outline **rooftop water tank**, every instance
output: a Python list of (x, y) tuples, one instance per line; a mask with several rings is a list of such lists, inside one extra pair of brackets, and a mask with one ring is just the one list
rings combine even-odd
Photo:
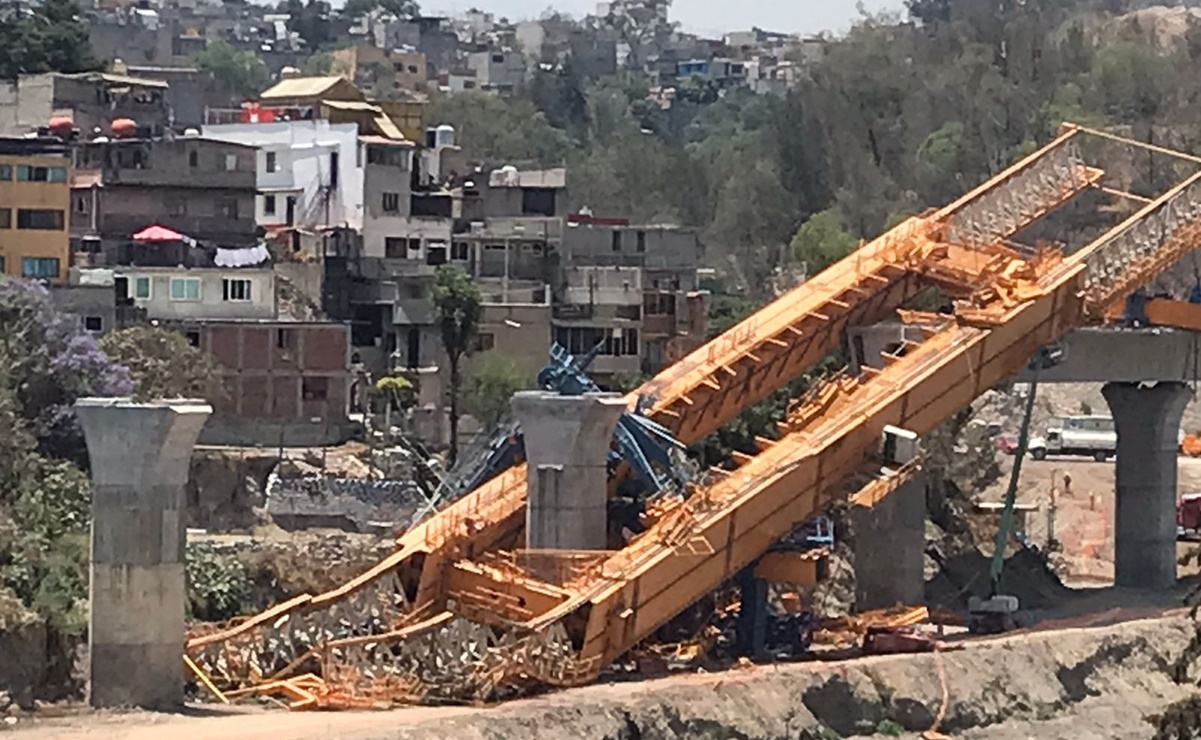
[(119, 118), (112, 121), (110, 126), (110, 130), (114, 138), (125, 139), (132, 138), (136, 135), (137, 129), (137, 125), (134, 120), (127, 118)]
[(438, 148), (455, 146), (455, 130), (453, 126), (447, 124), (443, 124), (436, 127), (435, 132), (435, 147)]
[(49, 131), (52, 135), (61, 139), (65, 139), (69, 138), (74, 128), (73, 119), (69, 116), (55, 116), (49, 119), (48, 126)]

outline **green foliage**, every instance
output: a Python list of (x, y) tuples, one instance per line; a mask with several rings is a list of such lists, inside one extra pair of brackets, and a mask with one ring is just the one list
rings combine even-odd
[(904, 735), (905, 731), (903, 726), (894, 721), (885, 719), (879, 722), (876, 730), (876, 734), (892, 737), (900, 737)]
[(206, 46), (204, 50), (193, 55), (192, 62), (197, 68), (211, 72), (215, 78), (225, 84), (233, 94), (243, 98), (252, 98), (268, 86), (271, 79), (270, 72), (266, 65), (255, 53), (245, 50), (237, 50), (223, 41), (214, 41)]
[(481, 293), (465, 272), (455, 265), (443, 264), (436, 269), (433, 295), (436, 319), (439, 326), (443, 345), (448, 358), (450, 372), (449, 395), (450, 449), (450, 461), (452, 465), (457, 458), (458, 438), (459, 406), (461, 390), (461, 379), (460, 374), (462, 357), (468, 351), (482, 315)]
[(188, 611), (193, 618), (203, 621), (224, 621), (239, 615), (250, 597), (252, 583), (245, 566), (235, 555), (221, 551), (208, 543), (188, 543), (186, 555), (186, 564)]
[(483, 353), (476, 359), (464, 391), (464, 410), (476, 418), (484, 428), (492, 428), (509, 413), (511, 396), (515, 393), (529, 388), (533, 380), (530, 373), (514, 358), (499, 351), (494, 350)]
[(0, 77), (11, 80), (22, 74), (52, 72), (76, 73), (100, 70), (102, 66), (93, 55), (88, 36), (88, 27), (79, 17), (79, 8), (73, 0), (47, 0), (42, 6), (14, 6), (7, 10), (0, 24)]
[(394, 408), (402, 411), (411, 408), (416, 404), (417, 398), (416, 388), (410, 379), (402, 375), (389, 375), (380, 378), (374, 383), (372, 390), (374, 394), (392, 404)]
[(377, 10), (401, 18), (408, 18), (417, 16), (421, 12), (418, 3), (413, 0), (347, 0), (340, 12), (347, 18), (356, 19)]
[(469, 156), (473, 159), (498, 165), (530, 163), (539, 166), (555, 166), (563, 164), (571, 145), (565, 132), (552, 126), (534, 104), (524, 97), (509, 99), (483, 92), (465, 92), (456, 95), (435, 97), (428, 118), (431, 123), (447, 123), (455, 126)]
[(849, 254), (857, 248), (859, 241), (848, 232), (841, 214), (836, 210), (830, 209), (816, 214), (800, 226), (790, 242), (794, 259), (806, 266), (808, 275), (813, 276)]
[(218, 370), (210, 355), (189, 344), (186, 338), (178, 332), (156, 327), (136, 326), (109, 332), (100, 341), (101, 348), (109, 358), (127, 367), (134, 383), (134, 397), (139, 400), (150, 400), (164, 398), (212, 398), (221, 391)]

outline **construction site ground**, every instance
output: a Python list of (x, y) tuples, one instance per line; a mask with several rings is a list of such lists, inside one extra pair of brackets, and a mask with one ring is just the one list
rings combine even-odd
[(698, 738), (809, 739), (860, 736), (916, 736), (933, 728), (952, 737), (1016, 739), (1148, 738), (1154, 730), (1145, 718), (1189, 694), (1191, 686), (1174, 683), (1168, 671), (1195, 631), (1192, 623), (1179, 609), (1141, 620), (1142, 610), (1117, 610), (1078, 621), (1049, 621), (1037, 628), (1000, 637), (972, 639), (964, 649), (930, 654), (872, 657), (841, 662), (759, 666), (721, 673), (694, 673), (645, 682), (600, 685), (489, 707), (423, 707), (386, 712), (288, 713), (259, 708), (198, 706), (179, 714), (131, 713), (92, 713), (27, 719), (0, 726), (0, 733), (21, 740), (94, 737), (189, 740), (214, 737), (230, 740), (270, 737), (274, 740), (315, 737), (411, 740), (533, 738), (591, 738), (611, 740)]

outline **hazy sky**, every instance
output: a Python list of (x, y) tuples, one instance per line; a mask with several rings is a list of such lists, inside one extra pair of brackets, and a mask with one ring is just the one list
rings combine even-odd
[[(845, 30), (857, 15), (857, 0), (674, 0), (671, 16), (689, 31), (715, 36), (729, 30), (748, 30), (754, 26), (776, 31), (813, 33), (825, 30)], [(549, 7), (580, 17), (595, 10), (596, 0), (425, 0), (419, 4), (425, 13), (462, 12), (474, 6), (513, 20), (536, 17)], [(902, 8), (902, 0), (863, 0), (863, 5), (870, 11)]]

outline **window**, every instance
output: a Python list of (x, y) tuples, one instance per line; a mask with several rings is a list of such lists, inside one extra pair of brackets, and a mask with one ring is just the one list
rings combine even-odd
[(198, 151), (194, 150), (188, 152), (189, 166), (193, 168), (198, 167)]
[(476, 89), (476, 82), (472, 80), (468, 80), (463, 82), (463, 89), (467, 90)]
[(445, 264), (447, 260), (447, 245), (443, 242), (431, 242), (426, 251), (426, 264), (433, 266)]
[(292, 339), (291, 330), (282, 328), (278, 328), (276, 334), (276, 344), (278, 349), (288, 349), (292, 344)]
[(59, 273), (59, 260), (56, 258), (31, 258), (27, 257), (22, 259), (22, 276), (26, 278), (41, 279), (50, 279), (57, 278)]
[(612, 233), (612, 252), (620, 252), (622, 249), (622, 232), (618, 230), (614, 230)]
[(486, 352), (492, 350), (495, 346), (495, 338), (492, 333), (478, 332), (472, 340), (470, 350), (474, 353)]
[(335, 151), (330, 153), (330, 158), (329, 165), (330, 169), (329, 182), (329, 186), (335, 190), (339, 184), (339, 164), (340, 160), (339, 153)]
[(238, 219), (238, 203), (236, 199), (221, 199), (217, 205), (217, 215), (230, 219)]
[(395, 213), (399, 212), (399, 202), (400, 198), (398, 193), (391, 193), (385, 192), (383, 194), (382, 201), (383, 211), (386, 213)]
[(12, 226), (12, 212), (10, 208), (0, 208), (0, 229), (10, 229)]
[(187, 204), (185, 200), (181, 198), (169, 198), (165, 204), (167, 213), (172, 216), (178, 217), (187, 215)]
[(305, 401), (323, 401), (328, 399), (328, 393), (329, 379), (325, 377), (307, 377), (302, 379), (302, 394)]
[(225, 169), (227, 171), (233, 171), (237, 170), (238, 162), (238, 158), (236, 154), (227, 154), (224, 159)]
[(0, 275), (6, 274), (6, 260), (4, 255), (0, 253)]
[(554, 327), (554, 340), (576, 356), (586, 354), (599, 344), (601, 347), (600, 354), (611, 356), (638, 356), (638, 331), (634, 329), (625, 329), (571, 326), (573, 327)]
[(5, 181), (11, 181), (13, 178), (13, 173), (12, 166), (7, 164), (0, 164), (0, 180)]
[(492, 54), (492, 62), (498, 64), (503, 64), (505, 60), (504, 54)]
[(541, 216), (552, 217), (556, 215), (556, 190), (552, 188), (522, 188), (522, 214), (528, 216)]
[(63, 210), (41, 209), (19, 209), (17, 216), (17, 228), (24, 230), (36, 230), (59, 231), (63, 230), (65, 222)]
[(407, 257), (407, 239), (395, 237), (387, 237), (385, 240), (385, 257), (392, 259), (403, 259)]
[(251, 280), (247, 279), (223, 279), (223, 300), (229, 302), (249, 302), (251, 299)]
[(656, 292), (649, 292), (644, 295), (644, 310), (646, 315), (651, 316), (674, 316), (676, 307), (675, 295), (671, 293)]
[(615, 307), (615, 317), (619, 319), (639, 321), (641, 318), (642, 307), (638, 305), (620, 305)]
[(196, 347), (200, 347), (200, 332), (193, 330), (185, 333), (186, 339), (191, 346)]
[(638, 253), (645, 253), (646, 249), (646, 231), (638, 231), (636, 234), (636, 248)]
[(193, 278), (171, 278), (170, 283), (170, 299), (173, 301), (198, 301), (200, 298), (200, 283), (199, 279)]
[(466, 242), (454, 242), (452, 245), (452, 250), (451, 259), (458, 261), (467, 261), (469, 258), (469, 244)]
[(80, 196), (75, 199), (75, 209), (76, 213), (84, 214), (88, 213), (88, 196)]
[(268, 173), (275, 173), (277, 170), (277, 154), (274, 152), (265, 152), (265, 171)]
[(151, 282), (149, 277), (145, 276), (138, 276), (134, 278), (134, 288), (133, 297), (136, 299), (149, 299), (151, 296)]
[(86, 331), (97, 333), (103, 331), (103, 324), (102, 317), (98, 316), (86, 316), (84, 319), (84, 327)]
[(50, 167), (19, 165), (17, 167), (17, 180), (28, 182), (50, 182), (61, 183), (67, 181), (67, 172), (65, 167)]
[(263, 195), (263, 210), (265, 215), (276, 215), (276, 196), (272, 195)]

